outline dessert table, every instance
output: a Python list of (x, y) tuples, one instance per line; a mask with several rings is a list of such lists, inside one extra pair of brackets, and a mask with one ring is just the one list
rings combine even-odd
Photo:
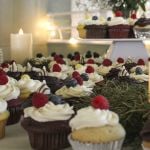
[[(28, 136), (24, 129), (19, 125), (21, 124), (17, 124), (15, 125), (7, 126), (6, 129), (6, 134), (5, 138), (0, 140), (0, 150), (32, 150), (32, 148), (30, 146), (29, 139), (28, 141)], [(131, 148), (123, 148), (123, 150), (134, 150)], [(68, 149), (64, 149), (67, 150), (73, 150), (70, 148), (66, 148)]]

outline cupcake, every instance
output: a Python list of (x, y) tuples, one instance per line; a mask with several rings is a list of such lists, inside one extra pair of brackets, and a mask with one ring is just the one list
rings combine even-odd
[(150, 27), (150, 18), (145, 18), (147, 17), (143, 16), (137, 20), (134, 25), (134, 29), (136, 38), (150, 38), (150, 33), (149, 35)]
[(9, 124), (13, 124), (17, 123), (20, 119), (22, 112), (21, 105), (22, 103), (20, 99), (19, 98), (20, 94), (20, 90), (16, 84), (15, 84), (14, 80), (12, 80), (5, 75), (7, 74), (1, 74), (0, 77), (0, 98), (6, 101), (8, 105), (8, 111), (10, 112), (10, 116), (7, 123), (9, 126)]
[(9, 116), (9, 112), (7, 110), (7, 105), (6, 101), (2, 100), (0, 100), (0, 139), (4, 138), (5, 136), (5, 127)]
[(125, 131), (121, 124), (119, 122), (119, 118), (117, 114), (109, 110), (109, 106), (108, 102), (106, 98), (102, 96), (97, 96), (92, 100), (91, 105), (93, 106), (86, 107), (79, 110), (78, 111), (74, 118), (71, 119), (69, 123), (70, 127), (72, 128), (72, 132), (69, 136), (69, 141), (73, 149), (74, 150), (121, 150), (122, 144), (125, 137)]
[(90, 39), (94, 38), (92, 39), (101, 38), (106, 38), (107, 36), (107, 26), (106, 21), (105, 19), (101, 17), (101, 18), (96, 17), (98, 16), (93, 16), (90, 20), (89, 18), (85, 24), (86, 34), (86, 38), (92, 38)]
[(33, 106), (28, 108), (24, 109), (24, 117), (21, 123), (23, 127), (28, 133), (29, 138), (31, 146), (33, 149), (44, 150), (50, 150), (63, 149), (70, 146), (68, 142), (67, 137), (71, 130), (68, 124), (68, 122), (74, 113), (73, 108), (71, 107), (67, 104), (63, 104), (57, 103), (57, 105), (50, 101), (48, 101), (48, 97), (40, 93), (35, 93), (32, 98), (32, 102)]
[(102, 63), (99, 67), (98, 72), (99, 74), (105, 76), (108, 72), (109, 74), (109, 71), (113, 68), (112, 63), (113, 62), (109, 59), (104, 59)]
[(20, 95), (20, 99), (25, 100), (29, 98), (27, 97), (31, 96), (29, 95), (35, 92), (40, 92), (46, 94), (50, 94), (51, 92), (49, 87), (47, 86), (46, 81), (40, 82), (42, 81), (36, 80), (31, 79), (28, 75), (23, 75), (19, 81), (18, 80), (18, 85), (21, 91)]
[(115, 17), (110, 19), (108, 22), (108, 26), (109, 38), (128, 38), (130, 29), (130, 26), (127, 20), (123, 18), (123, 15), (121, 11), (117, 11), (115, 14)]
[(142, 144), (143, 150), (150, 150), (150, 129), (149, 131), (150, 124), (150, 120), (148, 120), (144, 125), (144, 126), (140, 134), (142, 139)]

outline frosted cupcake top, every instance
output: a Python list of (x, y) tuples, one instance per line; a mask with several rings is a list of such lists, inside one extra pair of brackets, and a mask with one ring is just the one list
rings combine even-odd
[(7, 102), (1, 99), (0, 100), (0, 114), (6, 111), (7, 109)]
[(29, 117), (36, 121), (41, 122), (58, 121), (66, 120), (70, 119), (73, 114), (74, 114), (73, 107), (71, 107), (67, 104), (58, 104), (56, 105), (50, 101), (48, 101), (48, 97), (44, 95), (41, 93), (35, 93), (32, 98), (32, 102), (33, 106), (24, 109), (24, 118)]
[(101, 96), (97, 96), (92, 100), (92, 104), (93, 106), (86, 107), (79, 110), (78, 111), (76, 116), (72, 119), (71, 120), (69, 124), (71, 126), (72, 130), (77, 130), (82, 128), (95, 127), (100, 127), (108, 125), (113, 126), (117, 125), (119, 122), (119, 118), (117, 114), (109, 110), (108, 111), (109, 105), (105, 97)]

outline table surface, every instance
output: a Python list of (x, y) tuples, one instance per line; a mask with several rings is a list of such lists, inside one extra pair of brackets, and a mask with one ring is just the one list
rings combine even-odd
[[(6, 129), (6, 134), (5, 138), (0, 140), (0, 150), (32, 150), (32, 149), (29, 142), (28, 136), (26, 132), (21, 126), (20, 124), (16, 124), (16, 125), (7, 126)], [(132, 150), (129, 148), (124, 148), (126, 149), (122, 149), (125, 150)], [(68, 150), (72, 150), (71, 148), (67, 148), (69, 149), (65, 149)]]

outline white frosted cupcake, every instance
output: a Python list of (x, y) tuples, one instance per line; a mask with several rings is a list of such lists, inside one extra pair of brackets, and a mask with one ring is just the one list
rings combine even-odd
[(125, 137), (125, 131), (121, 124), (119, 122), (119, 118), (117, 114), (109, 110), (108, 111), (109, 105), (109, 104), (106, 98), (102, 96), (97, 96), (91, 101), (92, 106), (86, 107), (79, 110), (78, 110), (76, 115), (74, 118), (70, 120), (69, 124), (72, 129), (72, 132), (69, 136), (69, 141), (73, 149), (74, 150), (121, 150), (123, 141)]

